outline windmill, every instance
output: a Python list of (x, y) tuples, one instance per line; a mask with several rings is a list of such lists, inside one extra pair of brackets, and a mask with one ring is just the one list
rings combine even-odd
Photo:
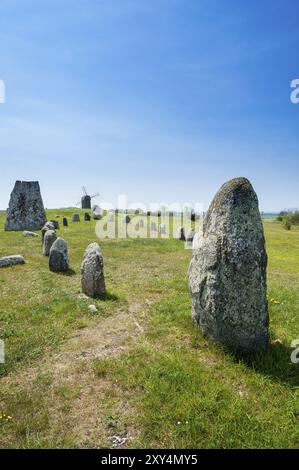
[(91, 199), (99, 196), (99, 193), (97, 193), (91, 196), (89, 195), (85, 186), (82, 187), (83, 195), (81, 198), (81, 202), (80, 200), (76, 205), (82, 204), (81, 205), (82, 209), (91, 209)]

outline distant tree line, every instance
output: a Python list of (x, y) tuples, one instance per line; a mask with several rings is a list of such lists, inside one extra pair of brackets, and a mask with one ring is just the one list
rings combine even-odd
[(285, 229), (287, 230), (291, 230), (292, 226), (295, 225), (299, 225), (299, 210), (295, 210), (297, 211), (281, 211), (278, 216), (277, 219), (278, 221), (282, 222)]

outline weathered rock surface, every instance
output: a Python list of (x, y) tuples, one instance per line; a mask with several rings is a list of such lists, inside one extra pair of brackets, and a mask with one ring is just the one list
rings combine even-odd
[(84, 221), (90, 221), (91, 219), (91, 217), (89, 213), (85, 213), (84, 216)]
[(15, 265), (20, 264), (24, 264), (25, 262), (24, 257), (20, 255), (11, 255), (13, 256), (8, 256), (0, 258), (0, 268), (2, 267), (6, 267)]
[(34, 232), (28, 231), (24, 231), (23, 234), (24, 237), (39, 237), (39, 235)]
[(80, 222), (80, 215), (78, 213), (74, 213), (72, 216), (72, 222)]
[(43, 248), (43, 255), (45, 256), (49, 256), (51, 247), (56, 240), (57, 238), (56, 234), (54, 230), (47, 230), (44, 237)]
[(192, 249), (195, 250), (201, 248), (203, 239), (203, 235), (202, 230), (201, 228), (199, 231), (195, 233), (192, 244)]
[(66, 227), (68, 226), (68, 219), (65, 217), (63, 217), (63, 226)]
[(55, 230), (55, 226), (54, 225), (51, 221), (47, 221), (44, 226), (43, 226), (41, 230), (42, 238), (42, 242), (44, 241), (45, 233), (49, 230)]
[(53, 244), (50, 250), (49, 259), (49, 269), (54, 272), (64, 272), (69, 270), (69, 263), (67, 243), (66, 244), (65, 240), (59, 237)]
[(99, 245), (96, 243), (91, 243), (86, 249), (81, 267), (81, 281), (82, 289), (83, 293), (90, 297), (94, 297), (98, 295), (102, 295), (106, 293), (105, 283), (104, 276), (104, 271), (103, 258), (100, 249)]
[(199, 237), (199, 247), (194, 251), (189, 270), (189, 286), (192, 298), (192, 317), (204, 334), (232, 350), (248, 353), (264, 352), (268, 345), (268, 311), (266, 293), (266, 279), (267, 257), (262, 223), (258, 207), (258, 199), (249, 181), (244, 178), (236, 178), (224, 184), (214, 198), (204, 219), (202, 237)]
[(37, 181), (33, 182), (16, 181), (15, 185), (10, 197), (9, 208), (7, 209), (5, 229), (6, 231), (14, 230), (18, 231), (25, 230), (32, 231), (41, 229), (46, 221), (46, 216), (41, 195), (39, 183)]

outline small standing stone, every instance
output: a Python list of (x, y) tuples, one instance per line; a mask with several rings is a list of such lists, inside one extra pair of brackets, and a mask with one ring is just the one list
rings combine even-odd
[(124, 223), (129, 224), (131, 220), (129, 215), (127, 213), (122, 219), (122, 223)]
[(84, 255), (83, 260), (81, 267), (81, 281), (82, 289), (83, 293), (90, 297), (94, 297), (98, 295), (102, 295), (106, 293), (105, 283), (104, 276), (104, 271), (103, 258), (100, 249), (99, 245), (96, 243), (91, 243), (87, 248)]
[(157, 225), (155, 221), (151, 221), (150, 226), (150, 230), (154, 232), (157, 232), (158, 230)]
[(257, 196), (249, 181), (245, 178), (236, 178), (224, 184), (214, 198), (204, 219), (202, 237), (199, 238), (200, 246), (194, 251), (189, 270), (189, 286), (192, 298), (192, 318), (205, 335), (233, 350), (252, 354), (266, 351), (269, 342), (268, 325), (268, 310), (266, 292), (266, 280), (267, 258), (262, 220), (259, 212)]
[(160, 232), (161, 234), (165, 234), (167, 233), (166, 228), (166, 224), (162, 223), (161, 225), (160, 223)]
[(68, 219), (65, 217), (63, 217), (63, 226), (66, 227), (68, 226)]
[(195, 234), (195, 232), (192, 228), (188, 233), (186, 239), (186, 243), (187, 247), (192, 247), (193, 241)]
[(84, 221), (90, 221), (91, 219), (90, 214), (89, 213), (85, 213), (84, 216)]
[(74, 213), (72, 217), (72, 222), (80, 222), (80, 217), (78, 213)]
[(175, 237), (179, 240), (184, 241), (186, 240), (184, 227), (180, 227), (177, 232), (177, 237)]
[(92, 213), (93, 217), (94, 220), (98, 220), (102, 219), (103, 214), (103, 210), (97, 205), (94, 205), (92, 209)]
[(45, 233), (49, 230), (55, 230), (54, 224), (52, 222), (48, 221), (41, 230), (42, 236), (42, 242), (43, 244)]
[(50, 250), (49, 259), (49, 269), (54, 272), (64, 272), (69, 270), (69, 266), (68, 251), (67, 244), (64, 239), (59, 237), (53, 244)]
[(45, 256), (49, 256), (51, 247), (56, 240), (57, 238), (55, 231), (51, 230), (48, 230), (45, 234), (44, 238), (43, 247), (43, 255)]

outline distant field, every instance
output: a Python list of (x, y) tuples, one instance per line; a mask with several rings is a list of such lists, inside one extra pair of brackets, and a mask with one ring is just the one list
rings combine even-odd
[[(0, 338), (6, 342), (6, 363), (0, 366), (0, 447), (38, 448), (53, 447), (99, 447), (232, 448), (299, 447), (299, 365), (290, 362), (290, 342), (299, 337), (299, 229), (286, 231), (276, 222), (266, 221), (265, 228), (269, 260), (268, 290), (272, 340), (277, 340), (266, 355), (250, 363), (237, 360), (203, 337), (191, 322), (187, 275), (191, 251), (185, 250), (183, 242), (175, 240), (99, 240), (103, 252), (108, 295), (106, 300), (87, 299), (80, 294), (80, 266), (86, 245), (96, 240), (94, 222), (71, 223), (68, 228), (61, 227), (59, 233), (68, 241), (72, 271), (64, 275), (48, 271), (48, 259), (42, 256), (41, 240), (24, 238), (21, 232), (3, 232), (4, 216), (0, 214), (0, 255), (23, 254), (26, 260), (26, 265), (0, 270)], [(73, 211), (48, 210), (48, 219), (58, 214), (70, 216)], [(97, 305), (98, 314), (89, 314), (89, 304)]]

